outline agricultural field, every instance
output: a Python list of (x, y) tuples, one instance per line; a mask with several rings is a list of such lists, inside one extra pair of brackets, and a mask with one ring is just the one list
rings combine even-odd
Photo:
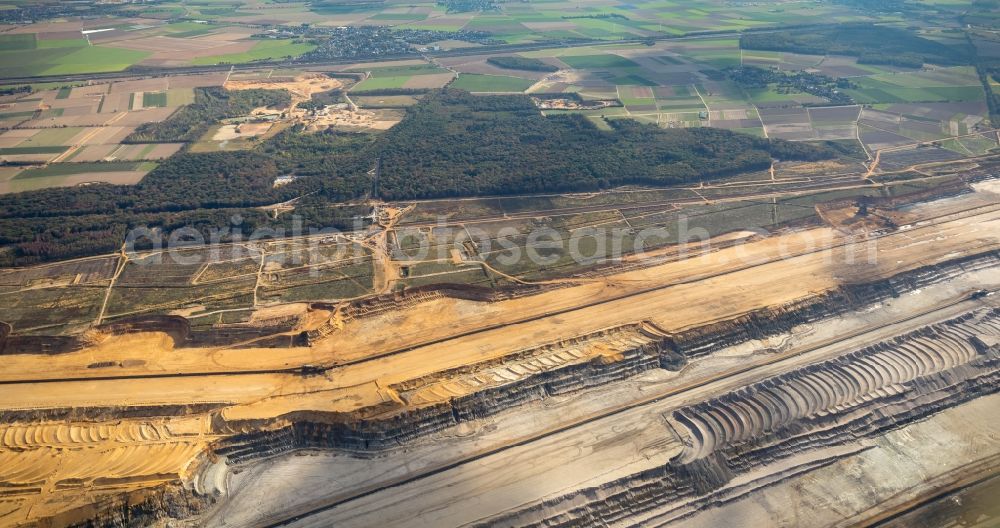
[(380, 66), (365, 68), (351, 68), (346, 71), (361, 72), (366, 73), (366, 78), (352, 88), (352, 93), (361, 93), (378, 90), (397, 89), (415, 90), (439, 88), (443, 86), (453, 79), (454, 74), (447, 70), (422, 61), (415, 64), (404, 64), (396, 66)]
[[(801, 23), (820, 15), (831, 21), (870, 20), (872, 16), (836, 6), (803, 6), (786, 4), (777, 10), (761, 5), (750, 4), (738, 6), (727, 5), (725, 10), (719, 9), (724, 3), (712, 0), (680, 3), (662, 0), (584, 4), (557, 0), (534, 4), (500, 4), (496, 11), (449, 11), (446, 7), (432, 2), (415, 3), (402, 7), (389, 4), (370, 9), (363, 5), (347, 5), (315, 4), (311, 9), (331, 25), (364, 24), (390, 25), (399, 28), (447, 31), (468, 30), (488, 31), (508, 43), (526, 43), (554, 39), (585, 39), (608, 40), (631, 39), (659, 35), (673, 35), (706, 30), (737, 30), (781, 23)], [(283, 10), (269, 10), (268, 16), (283, 14), (291, 24), (301, 20), (302, 12), (290, 7)], [(241, 16), (241, 20), (255, 20), (250, 16)]]
[(64, 187), (99, 182), (126, 185), (137, 183), (150, 171), (157, 166), (155, 162), (77, 162), (75, 163), (54, 163), (38, 168), (28, 168), (19, 170), (8, 176), (0, 176), (0, 192), (13, 193), (55, 187)]
[(297, 44), (287, 40), (280, 40), (276, 41), (260, 41), (252, 42), (252, 46), (246, 51), (199, 57), (190, 62), (195, 65), (207, 65), (228, 63), (235, 64), (267, 60), (274, 60), (286, 58), (293, 58), (313, 50), (316, 46), (309, 44)]
[[(498, 4), (494, 10), (455, 10), (436, 2), (422, 1), (404, 6), (378, 3), (338, 5), (330, 2), (269, 4), (263, 9), (256, 1), (203, 4), (180, 2), (151, 6), (135, 5), (122, 9), (133, 17), (48, 21), (20, 26), (0, 39), (0, 75), (20, 76), (120, 71), (131, 66), (167, 66), (233, 64), (298, 57), (317, 48), (307, 40), (262, 36), (261, 28), (300, 27), (305, 23), (323, 29), (363, 26), (384, 26), (400, 31), (441, 31), (440, 39), (429, 43), (445, 49), (478, 45), (452, 36), (448, 32), (484, 32), (497, 41), (516, 45), (560, 39), (582, 39), (605, 41), (681, 35), (701, 31), (737, 31), (779, 24), (811, 23), (819, 15), (827, 22), (898, 21), (894, 15), (868, 13), (837, 5), (807, 6), (786, 3), (776, 10), (766, 5), (726, 5), (720, 0), (700, 0), (682, 4), (669, 0), (648, 0), (640, 2), (612, 2), (596, 5), (556, 0), (535, 4)], [(712, 60), (729, 60), (719, 55)], [(702, 57), (712, 59), (710, 52)]]
[(411, 106), (419, 102), (419, 97), (411, 95), (355, 95), (351, 98), (356, 104), (363, 108), (403, 108)]
[[(713, 126), (761, 136), (795, 140), (816, 140), (861, 141), (868, 151), (977, 134), (987, 128), (988, 110), (983, 91), (974, 68), (967, 66), (940, 66), (929, 64), (920, 69), (861, 64), (855, 58), (740, 49), (737, 40), (706, 38), (675, 43), (663, 42), (652, 45), (611, 45), (526, 52), (522, 55), (560, 64), (563, 70), (546, 76), (530, 90), (534, 93), (573, 93), (585, 100), (618, 99), (624, 106), (590, 110), (545, 110), (549, 114), (575, 112), (597, 119), (627, 117), (665, 127)], [(853, 87), (844, 91), (856, 100), (856, 104), (834, 104), (822, 96), (770, 86), (747, 88), (727, 78), (724, 69), (744, 65), (793, 72), (808, 70), (851, 82)], [(987, 152), (996, 146), (996, 139), (986, 134), (945, 143), (943, 147), (964, 153)]]
[(0, 116), (5, 117), (0, 132), (0, 160), (19, 165), (8, 168), (0, 178), (0, 193), (6, 193), (96, 182), (132, 184), (137, 182), (160, 161), (178, 152), (183, 145), (176, 142), (132, 143), (124, 141), (139, 125), (164, 121), (180, 108), (193, 102), (194, 87), (218, 85), (224, 78), (210, 74), (142, 79), (123, 78), (117, 81), (79, 85), (45, 86), (34, 92), (7, 98), (0, 104)]
[(533, 85), (533, 81), (511, 76), (497, 75), (473, 74), (461, 74), (450, 85), (451, 87), (468, 91), (474, 93), (516, 93), (523, 92)]
[(0, 78), (97, 72), (109, 72), (120, 71), (147, 58), (149, 53), (141, 51), (94, 45), (78, 31), (73, 38), (42, 38), (48, 35), (32, 33), (17, 33), (0, 35)]
[(160, 0), (148, 2), (16, 0), (0, 5), (0, 412), (0, 526), (383, 526), (810, 526), (997, 525), (1000, 347), (1000, 73), (999, 0), (769, 1), (683, 0)]
[(254, 30), (214, 20), (203, 19), (199, 22), (158, 20), (149, 18), (120, 23), (98, 20), (54, 22), (18, 27), (14, 33), (0, 35), (0, 74), (4, 77), (121, 71), (131, 66), (175, 66), (249, 62), (299, 56), (313, 49), (313, 45), (285, 40), (263, 40), (252, 37)]

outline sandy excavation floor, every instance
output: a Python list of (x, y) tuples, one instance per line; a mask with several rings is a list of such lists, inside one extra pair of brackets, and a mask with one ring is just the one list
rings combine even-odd
[[(56, 356), (47, 363), (47, 377), (99, 377), (142, 374), (231, 372), (269, 370), (310, 363), (342, 363), (372, 358), (397, 349), (503, 323), (518, 323), (514, 333), (509, 326), (425, 346), (403, 353), (344, 366), (338, 369), (357, 383), (375, 378), (391, 382), (568, 337), (646, 320), (669, 332), (730, 317), (763, 306), (777, 306), (832, 288), (841, 283), (868, 280), (943, 260), (968, 251), (980, 252), (1000, 246), (1000, 204), (959, 213), (878, 238), (877, 265), (847, 264), (842, 234), (823, 228), (787, 234), (689, 259), (616, 275), (528, 297), (487, 304), (443, 297), (376, 317), (354, 321), (311, 348), (269, 349), (170, 349), (162, 339), (151, 335), (154, 344), (123, 357), (113, 337), (96, 349)], [(0, 380), (38, 380), (34, 356), (9, 356)], [(3, 405), (35, 407), (31, 396), (16, 405), (18, 391), (5, 387), (0, 390)], [(144, 363), (107, 369), (85, 368), (94, 362), (140, 359)], [(184, 400), (188, 395), (175, 393), (160, 401), (152, 391), (141, 400), (162, 403)], [(859, 262), (866, 255), (867, 247), (857, 246)], [(772, 280), (776, 275), (788, 279), (779, 283)], [(60, 396), (53, 394), (44, 397), (56, 401)], [(600, 301), (600, 305), (574, 309)], [(203, 401), (211, 395), (197, 395)], [(570, 313), (549, 315), (566, 310)]]
[[(850, 314), (842, 318), (800, 327), (790, 333), (721, 350), (679, 372), (651, 371), (630, 380), (513, 409), (484, 421), (476, 431), (464, 430), (419, 442), (402, 457), (384, 456), (359, 459), (321, 451), (292, 454), (256, 463), (231, 476), (225, 501), (204, 518), (207, 526), (256, 526), (383, 482), (418, 474), (446, 461), (461, 459), (566, 422), (574, 422), (615, 405), (640, 400), (658, 392), (697, 386), (719, 372), (766, 359), (776, 351), (797, 350), (865, 327), (878, 329), (736, 379), (727, 379), (608, 419), (598, 420), (571, 430), (442, 474), (430, 482), (389, 490), (318, 517), (311, 524), (361, 525), (377, 516), (380, 524), (391, 526), (432, 526), (455, 525), (498, 513), (541, 497), (552, 496), (666, 463), (681, 447), (674, 441), (663, 441), (681, 433), (669, 429), (663, 417), (674, 409), (722, 387), (739, 387), (765, 376), (864, 346), (868, 343), (965, 311), (966, 305), (896, 325), (885, 325), (919, 308), (939, 304), (975, 285), (1000, 284), (1000, 277), (989, 278), (987, 270), (951, 283), (933, 285), (918, 296), (907, 296), (872, 312)], [(526, 454), (545, 451), (541, 464)]]
[[(175, 349), (166, 334), (152, 333), (107, 338), (80, 352), (45, 357), (44, 383), (39, 382), (38, 356), (6, 355), (0, 388), (0, 409), (23, 412), (72, 408), (206, 404), (211, 409), (191, 412), (189, 418), (157, 422), (126, 419), (63, 428), (38, 422), (12, 425), (0, 450), (0, 480), (19, 492), (0, 499), (0, 525), (23, 521), (60, 510), (83, 495), (66, 484), (100, 493), (107, 489), (139, 489), (167, 480), (188, 478), (204, 462), (197, 459), (214, 434), (234, 434), (205, 423), (209, 410), (221, 411), (221, 424), (279, 417), (293, 411), (351, 412), (374, 407), (393, 410), (409, 400), (414, 405), (428, 405), (465, 390), (461, 377), (441, 371), (532, 350), (516, 362), (580, 361), (615, 353), (603, 336), (568, 355), (557, 347), (540, 350), (539, 345), (609, 330), (615, 339), (642, 339), (627, 326), (646, 321), (654, 330), (671, 332), (731, 317), (765, 306), (778, 306), (826, 291), (843, 283), (885, 277), (919, 266), (1000, 248), (1000, 206), (993, 195), (973, 194), (911, 209), (915, 223), (877, 239), (877, 264), (848, 263), (843, 232), (822, 228), (789, 233), (681, 261), (662, 264), (517, 299), (488, 304), (440, 298), (374, 317), (352, 320), (311, 348), (267, 349)], [(324, 364), (341, 364), (321, 376), (258, 371)], [(426, 377), (422, 389), (403, 394), (395, 385)], [(136, 434), (85, 433), (96, 427), (124, 428)], [(27, 461), (28, 472), (2, 460)], [(138, 375), (145, 378), (85, 380)], [(670, 446), (662, 445), (658, 457), (670, 453)], [(175, 373), (190, 374), (184, 377), (163, 377)], [(407, 351), (385, 355), (404, 346)]]
[(298, 103), (309, 99), (312, 94), (333, 90), (343, 86), (342, 82), (321, 74), (304, 74), (291, 79), (284, 78), (251, 80), (228, 80), (222, 85), (226, 90), (265, 89), (277, 90), (282, 89), (287, 90), (293, 97), (292, 108)]
[[(344, 86), (343, 82), (318, 73), (306, 73), (291, 79), (283, 78), (252, 80), (227, 80), (223, 86), (229, 90), (260, 89), (285, 89), (293, 96), (286, 120), (306, 125), (307, 130), (320, 130), (330, 127), (336, 127), (352, 129), (362, 129), (385, 130), (397, 124), (403, 116), (386, 111), (370, 111), (351, 107), (343, 109), (330, 108), (325, 111), (314, 114), (297, 107), (298, 103), (310, 100), (313, 94), (334, 90)], [(212, 140), (226, 140), (251, 135), (242, 133), (238, 134), (227, 129), (219, 131)]]
[[(390, 496), (374, 495), (356, 500), (342, 506), (289, 524), (297, 528), (333, 526), (363, 527), (375, 524), (388, 527), (457, 526), (488, 521), (489, 516), (543, 497), (555, 497), (569, 490), (590, 487), (618, 476), (666, 463), (679, 446), (663, 425), (663, 406), (620, 418), (614, 427), (575, 429), (573, 437), (549, 437), (522, 450), (462, 466), (461, 471), (443, 473), (394, 491)], [(809, 457), (838, 456), (854, 453), (834, 465), (808, 474), (757, 496), (745, 498), (720, 510), (711, 509), (678, 525), (687, 528), (729, 526), (745, 528), (773, 525), (776, 517), (783, 526), (851, 526), (837, 521), (854, 513), (860, 521), (869, 508), (876, 510), (900, 494), (905, 497), (923, 484), (925, 478), (960, 471), (963, 463), (997, 456), (1000, 451), (994, 439), (1000, 426), (995, 410), (1000, 398), (995, 394), (952, 409), (888, 435), (871, 451), (862, 451), (862, 446), (831, 447)], [(803, 463), (808, 460), (792, 460), (785, 464)], [(591, 481), (582, 475), (600, 475)], [(863, 474), (863, 485), (856, 479)]]
[(271, 128), (272, 123), (246, 123), (238, 125), (224, 125), (219, 128), (217, 132), (213, 135), (212, 140), (217, 141), (223, 141), (236, 139), (240, 138), (255, 137), (265, 133)]

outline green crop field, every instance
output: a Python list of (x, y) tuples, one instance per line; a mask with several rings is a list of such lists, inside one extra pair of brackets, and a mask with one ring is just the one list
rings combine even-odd
[(621, 56), (610, 54), (603, 55), (562, 56), (560, 60), (575, 69), (591, 69), (614, 68), (638, 68), (638, 64)]
[(143, 94), (142, 107), (166, 107), (168, 103), (168, 92), (144, 92)]
[(237, 64), (257, 61), (281, 59), (287, 57), (296, 57), (315, 49), (316, 45), (308, 44), (297, 44), (289, 40), (266, 40), (258, 42), (251, 50), (246, 52), (197, 58), (191, 61), (191, 65), (211, 65), (225, 63)]
[(39, 41), (36, 49), (0, 50), (0, 77), (11, 77), (121, 71), (151, 54), (148, 52), (89, 45), (85, 39), (64, 41), (54, 40)]
[(471, 92), (507, 93), (508, 92), (522, 92), (534, 84), (534, 81), (515, 77), (505, 76), (474, 74), (462, 74), (452, 82), (451, 87), (465, 90)]
[(0, 35), (0, 51), (8, 51), (31, 50), (36, 48), (36, 39), (35, 34), (27, 33), (29, 34), (22, 34)]
[(371, 77), (354, 86), (350, 92), (362, 92), (383, 89), (402, 88), (412, 76), (388, 76), (386, 77)]
[(891, 103), (914, 102), (949, 102), (976, 101), (984, 99), (985, 95), (980, 85), (958, 86), (921, 86), (916, 82), (912, 85), (905, 86), (868, 77), (854, 80), (860, 88), (846, 91), (860, 103)]
[(43, 129), (19, 144), (18, 146), (31, 146), (54, 147), (62, 145), (80, 133), (84, 129), (80, 127), (63, 127), (57, 128)]
[(0, 148), (0, 155), (38, 154), (56, 154), (64, 152), (68, 149), (68, 147), (60, 146), (27, 146), (23, 147), (16, 147)]
[(120, 172), (144, 170), (150, 170), (157, 164), (149, 162), (90, 162), (88, 163), (53, 163), (41, 168), (25, 170), (17, 175), (13, 180), (19, 180), (57, 176), (66, 176), (94, 172)]
[(0, 113), (0, 120), (21, 119), (25, 119), (29, 118), (35, 114), (35, 111), (32, 110), (30, 111), (8, 112), (4, 113)]
[(449, 70), (435, 66), (431, 64), (419, 64), (415, 65), (394, 66), (359, 69), (353, 69), (347, 71), (365, 71), (371, 74), (372, 77), (392, 77), (431, 74), (449, 73)]
[(414, 13), (404, 13), (394, 12), (392, 13), (381, 13), (368, 18), (367, 20), (382, 23), (390, 24), (397, 23), (418, 22), (426, 19), (428, 14)]

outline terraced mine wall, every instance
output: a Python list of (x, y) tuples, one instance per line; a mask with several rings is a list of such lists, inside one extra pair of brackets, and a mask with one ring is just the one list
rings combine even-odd
[(147, 405), (143, 406), (58, 408), (42, 409), (12, 410), (0, 411), (0, 423), (15, 422), (87, 421), (112, 421), (117, 419), (158, 417), (165, 416), (184, 416), (207, 413), (220, 410), (225, 405), (220, 403), (194, 403), (185, 405)]
[[(244, 461), (258, 456), (269, 456), (296, 448), (329, 448), (349, 450), (362, 455), (366, 452), (391, 449), (467, 421), (486, 418), (504, 411), (557, 394), (564, 394), (632, 377), (653, 368), (679, 369), (690, 359), (701, 357), (726, 347), (783, 333), (797, 326), (865, 307), (967, 272), (1000, 265), (1000, 252), (994, 251), (917, 269), (892, 278), (871, 283), (847, 285), (821, 296), (780, 308), (759, 310), (737, 318), (671, 335), (646, 334), (654, 341), (624, 351), (616, 358), (597, 358), (585, 363), (575, 363), (539, 372), (512, 382), (482, 387), (469, 393), (432, 404), (401, 409), (389, 409), (371, 416), (319, 415), (312, 413), (306, 417), (287, 417), (292, 423), (281, 434), (269, 433), (259, 437), (236, 436), (224, 441), (217, 452), (231, 453), (233, 460)], [(394, 387), (405, 399), (412, 387), (402, 384)], [(475, 372), (476, 366), (464, 367)], [(276, 439), (277, 443), (268, 442), (268, 438)]]
[(844, 285), (827, 293), (777, 308), (767, 308), (754, 311), (737, 318), (687, 330), (671, 335), (668, 339), (668, 348), (690, 360), (707, 355), (718, 349), (739, 344), (747, 341), (785, 333), (795, 327), (867, 307), (881, 302), (966, 273), (1000, 265), (1000, 250), (953, 260), (940, 264), (921, 267), (891, 278), (873, 282)]
[(67, 526), (75, 528), (118, 528), (159, 525), (165, 519), (180, 519), (192, 516), (206, 509), (209, 504), (206, 498), (197, 496), (178, 482), (159, 485), (155, 487), (107, 497), (95, 503), (76, 510), (70, 510), (48, 520), (50, 526)]
[(387, 419), (376, 418), (344, 423), (296, 422), (294, 427), (298, 446), (314, 448), (339, 448), (364, 451), (390, 449), (461, 423), (489, 417), (500, 412), (554, 395), (570, 393), (591, 387), (625, 379), (659, 366), (658, 351), (650, 347), (641, 347), (630, 351), (620, 360), (607, 362), (596, 360), (541, 373), (511, 384), (491, 388), (429, 407), (404, 412)]
[[(479, 526), (605, 526), (655, 512), (661, 519), (680, 519), (708, 507), (739, 498), (762, 486), (773, 485), (798, 472), (836, 461), (837, 455), (816, 459), (757, 482), (728, 488), (733, 477), (789, 457), (823, 447), (856, 445), (859, 440), (877, 437), (964, 402), (1000, 391), (1000, 344), (982, 346), (1000, 338), (1000, 310), (991, 309), (929, 327), (823, 363), (778, 376), (676, 412), (673, 419), (691, 434), (692, 443), (670, 463), (569, 495), (533, 504), (521, 510), (487, 520)], [(854, 454), (866, 447), (860, 446), (845, 453)]]
[[(458, 424), (491, 416), (499, 412), (558, 394), (564, 394), (628, 378), (660, 366), (659, 346), (649, 341), (619, 353), (615, 358), (600, 357), (527, 376), (515, 382), (492, 387), (446, 401), (388, 415), (348, 421), (291, 418), (292, 424), (277, 431), (237, 435), (226, 440), (215, 449), (216, 453), (228, 457), (231, 462), (237, 463), (259, 457), (270, 456), (297, 448), (334, 448), (363, 453), (391, 449), (433, 434)], [(398, 387), (404, 400), (427, 385), (426, 380), (415, 380), (407, 387)]]

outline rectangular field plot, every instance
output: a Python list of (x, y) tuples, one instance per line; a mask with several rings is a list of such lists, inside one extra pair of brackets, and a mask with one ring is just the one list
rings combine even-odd
[(955, 139), (959, 148), (958, 152), (962, 152), (977, 156), (988, 154), (998, 148), (997, 138), (995, 134), (981, 134), (979, 135), (960, 137)]
[(192, 284), (196, 275), (205, 264), (208, 255), (198, 251), (174, 251), (176, 252), (160, 253), (140, 258), (130, 259), (117, 281), (117, 285), (128, 286), (184, 286)]
[(5, 50), (0, 43), (0, 77), (19, 77), (45, 75), (59, 75), (81, 73), (120, 71), (146, 58), (150, 53), (145, 52), (100, 46), (92, 46), (85, 39), (60, 42), (64, 45), (50, 47), (51, 43), (60, 41), (39, 41), (46, 43), (46, 47), (38, 46), (27, 47), (27, 41), (19, 42), (8, 42)]
[(242, 278), (250, 276), (256, 276), (260, 265), (260, 258), (249, 257), (241, 259), (210, 263), (201, 268), (199, 272), (192, 277), (192, 282), (198, 284), (229, 280), (235, 278)]
[(534, 81), (517, 77), (510, 76), (471, 74), (462, 74), (453, 81), (450, 86), (454, 88), (462, 89), (474, 93), (519, 93), (523, 92), (534, 84)]
[(601, 54), (597, 55), (563, 56), (558, 58), (572, 68), (577, 69), (614, 69), (639, 68), (638, 64), (624, 57), (613, 54)]
[(374, 267), (370, 258), (351, 259), (331, 266), (314, 266), (295, 268), (282, 271), (266, 272), (262, 277), (263, 281), (259, 291), (259, 298), (265, 302), (287, 302), (349, 299), (371, 293), (374, 283)]
[(72, 324), (91, 324), (96, 318), (107, 290), (106, 286), (66, 286), (25, 290), (13, 293), (3, 294), (4, 311), (3, 320), (11, 324), (15, 333), (31, 333), (32, 329), (45, 328), (45, 334), (60, 333), (50, 326), (65, 327), (68, 321)]
[(152, 287), (137, 285), (115, 285), (108, 300), (107, 317), (113, 317), (144, 313), (168, 313), (176, 310), (197, 308), (206, 311), (221, 309), (246, 308), (253, 305), (253, 293), (256, 282), (255, 278), (251, 277), (209, 284), (185, 287), (169, 286)]
[(216, 55), (200, 56), (188, 62), (193, 65), (212, 65), (222, 63), (241, 63), (264, 60), (280, 59), (287, 56), (296, 57), (315, 49), (315, 45), (306, 43), (296, 43), (290, 40), (261, 40), (245, 42), (251, 45), (246, 51)]
[(168, 97), (166, 92), (142, 92), (142, 107), (166, 107)]
[(808, 108), (807, 110), (809, 119), (813, 126), (827, 126), (849, 124), (856, 123), (860, 116), (861, 110), (861, 106), (843, 106), (839, 107), (828, 107)]
[(455, 76), (450, 71), (425, 63), (395, 66), (367, 68), (359, 71), (365, 71), (371, 75), (350, 90), (354, 93), (362, 93), (366, 91), (403, 88), (408, 89), (426, 89), (443, 87)]
[(457, 221), (488, 217), (502, 216), (504, 212), (500, 205), (500, 201), (496, 199), (475, 199), (457, 202), (439, 201), (432, 201), (422, 202), (418, 204), (402, 218), (400, 224), (428, 223), (432, 224), (439, 221)]
[(0, 287), (7, 289), (15, 289), (44, 286), (93, 285), (106, 285), (113, 275), (118, 259), (117, 257), (105, 257), (67, 262), (16, 270), (6, 270), (0, 271)]
[(21, 147), (62, 147), (71, 144), (72, 140), (83, 133), (85, 129), (78, 127), (67, 127), (63, 128), (43, 129), (23, 141), (16, 146)]
[(441, 284), (456, 284), (475, 285), (487, 287), (492, 287), (494, 283), (489, 274), (479, 264), (470, 266), (452, 266), (448, 269), (442, 269), (417, 273), (416, 270), (397, 282), (405, 288), (411, 288)]
[(978, 83), (967, 83), (961, 75), (951, 83), (941, 78), (929, 78), (916, 73), (900, 73), (887, 76), (860, 77), (853, 80), (860, 88), (845, 91), (860, 103), (953, 102), (980, 101), (984, 99), (983, 87)]
[(265, 256), (263, 266), (263, 271), (268, 273), (302, 269), (306, 267), (332, 267), (348, 264), (362, 260), (371, 260), (371, 250), (355, 242), (338, 239), (334, 241), (325, 241), (304, 243), (297, 241), (284, 241), (268, 243), (264, 246)]
[(901, 135), (897, 133), (881, 129), (878, 129), (863, 125), (860, 125), (859, 130), (861, 140), (870, 150), (875, 150), (905, 145), (913, 143), (912, 139)]
[(0, 186), (0, 192), (16, 192), (51, 187), (68, 186), (97, 181), (120, 184), (135, 184), (156, 165), (148, 162), (131, 162), (129, 163), (55, 163), (41, 168), (24, 170)]
[(963, 157), (963, 155), (948, 149), (930, 146), (918, 147), (882, 153), (880, 156), (880, 167), (887, 170), (902, 169), (915, 164), (955, 160)]
[(356, 104), (363, 108), (403, 108), (414, 105), (419, 102), (419, 98), (414, 96), (406, 95), (399, 95), (397, 96), (353, 96), (352, 99)]

